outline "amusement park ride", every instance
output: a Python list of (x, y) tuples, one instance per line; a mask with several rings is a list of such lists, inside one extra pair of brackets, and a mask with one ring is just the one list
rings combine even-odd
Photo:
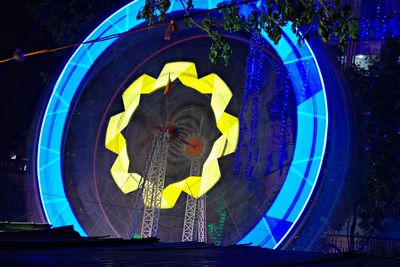
[[(231, 68), (225, 68), (208, 63), (208, 37), (193, 29), (182, 28), (169, 43), (153, 41), (166, 29), (155, 29), (150, 32), (141, 32), (141, 39), (132, 35), (100, 42), (82, 44), (71, 57), (54, 86), (43, 114), (35, 154), (38, 201), (42, 208), (37, 211), (46, 221), (56, 227), (70, 225), (83, 236), (142, 237), (158, 237), (163, 241), (211, 241), (216, 244), (249, 243), (275, 249), (289, 236), (304, 212), (316, 187), (325, 152), (328, 122), (327, 101), (323, 79), (316, 59), (309, 45), (296, 46), (297, 39), (288, 26), (283, 29), (283, 37), (277, 46), (263, 34), (263, 41), (258, 45), (249, 45), (250, 36), (239, 33), (228, 37), (235, 48)], [(136, 0), (122, 8), (97, 27), (85, 42), (134, 29), (141, 23), (135, 16), (140, 6)], [(203, 9), (213, 9), (219, 1), (201, 1)], [(171, 11), (171, 16), (180, 11), (178, 1), (174, 1)], [(181, 81), (176, 86), (170, 97), (173, 82)], [(204, 115), (203, 132), (198, 133)], [(173, 120), (165, 118), (167, 111)]]
[[(201, 137), (196, 136), (186, 140), (179, 134), (179, 130), (174, 127), (166, 126), (166, 117), (168, 106), (168, 99), (172, 93), (173, 83), (170, 79), (170, 74), (168, 74), (168, 83), (164, 92), (164, 105), (162, 115), (162, 124), (154, 136), (152, 144), (148, 154), (144, 173), (139, 183), (138, 193), (135, 196), (134, 215), (132, 219), (132, 224), (127, 238), (133, 238), (140, 219), (142, 217), (140, 236), (142, 238), (158, 237), (158, 233), (160, 213), (162, 197), (162, 192), (164, 188), (167, 163), (168, 150), (171, 142), (177, 142), (186, 146), (186, 155), (191, 158), (190, 176), (200, 176), (202, 163), (201, 157), (203, 150), (203, 145)], [(191, 241), (206, 242), (206, 200), (205, 195), (195, 199), (192, 195), (187, 195), (184, 223), (182, 235), (182, 242)], [(201, 122), (199, 134), (201, 132)]]
[[(162, 194), (164, 188), (168, 151), (169, 147), (172, 142), (177, 142), (186, 146), (186, 153), (191, 159), (190, 176), (201, 176), (201, 157), (203, 146), (202, 141), (200, 137), (192, 137), (187, 141), (179, 135), (178, 129), (166, 125), (166, 117), (168, 106), (168, 99), (172, 93), (173, 83), (168, 76), (168, 83), (164, 92), (164, 101), (162, 125), (154, 135), (153, 141), (147, 157), (145, 171), (139, 184), (138, 192), (135, 197), (134, 215), (132, 219), (132, 224), (128, 236), (129, 238), (133, 238), (142, 213), (142, 218), (140, 236), (142, 238), (157, 237), (158, 233)], [(191, 241), (206, 242), (206, 200), (204, 195), (196, 199), (193, 196), (187, 195), (184, 224), (182, 234), (182, 241)], [(201, 127), (199, 133), (201, 132)]]

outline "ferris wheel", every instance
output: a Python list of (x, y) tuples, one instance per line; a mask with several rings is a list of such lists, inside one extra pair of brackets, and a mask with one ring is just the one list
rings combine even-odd
[[(205, 241), (219, 244), (246, 243), (271, 248), (277, 248), (290, 234), (301, 218), (316, 187), (325, 153), (328, 127), (328, 110), (324, 81), (314, 54), (307, 42), (300, 47), (296, 45), (297, 39), (288, 26), (283, 29), (282, 40), (276, 45), (263, 33), (260, 41), (244, 33), (226, 35), (234, 48), (229, 68), (208, 62), (208, 39), (200, 30), (182, 27), (169, 42), (162, 39), (164, 29), (156, 29), (125, 37), (84, 44), (77, 49), (68, 61), (55, 84), (42, 119), (37, 151), (37, 178), (43, 210), (48, 222), (54, 226), (71, 225), (82, 235), (108, 235), (127, 238), (156, 236), (165, 241)], [(135, 18), (144, 1), (133, 1), (102, 22), (85, 40), (93, 40), (131, 30), (143, 23)], [(197, 9), (214, 9), (218, 1), (193, 1)], [(172, 3), (168, 16), (172, 17), (182, 15), (181, 4), (177, 1)]]

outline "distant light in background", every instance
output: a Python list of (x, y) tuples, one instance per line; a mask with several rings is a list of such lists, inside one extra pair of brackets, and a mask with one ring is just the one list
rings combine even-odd
[(23, 62), (25, 61), (25, 57), (24, 53), (21, 49), (17, 48), (14, 52), (13, 57), (14, 55), (15, 60), (19, 62)]

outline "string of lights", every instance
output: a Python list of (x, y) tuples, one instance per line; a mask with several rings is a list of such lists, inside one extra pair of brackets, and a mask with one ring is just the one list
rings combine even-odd
[(5, 63), (10, 61), (14, 61), (23, 62), (27, 57), (49, 53), (55, 52), (80, 46), (81, 45), (95, 43), (127, 36), (139, 32), (156, 28), (163, 27), (167, 27), (165, 36), (164, 37), (165, 40), (171, 40), (171, 34), (176, 28), (176, 22), (201, 16), (209, 14), (215, 11), (223, 10), (232, 6), (237, 6), (259, 1), (257, 0), (244, 0), (246, 1), (237, 2), (230, 4), (222, 5), (212, 9), (207, 10), (203, 10), (187, 14), (177, 17), (172, 20), (155, 23), (145, 26), (139, 27), (120, 33), (114, 34), (91, 40), (84, 42), (79, 42), (65, 45), (57, 47), (38, 50), (32, 51), (33, 52), (24, 53), (20, 48), (16, 48), (12, 57), (7, 58), (0, 60), (0, 64)]
[(239, 117), (240, 121), (239, 136), (239, 144), (235, 156), (233, 167), (234, 176), (238, 177), (240, 174), (242, 166), (241, 156), (247, 152), (245, 164), (245, 176), (248, 180), (252, 179), (255, 164), (259, 159), (259, 148), (256, 142), (259, 117), (259, 106), (260, 101), (259, 97), (263, 89), (264, 75), (267, 65), (265, 53), (258, 48), (261, 47), (265, 47), (265, 43), (257, 35), (253, 34), (251, 37), (246, 69), (246, 77), (244, 87), (240, 113)]
[[(275, 67), (277, 77), (274, 84), (274, 94), (275, 96), (270, 109), (272, 129), (272, 137), (271, 143), (272, 147), (278, 147), (279, 154), (278, 159), (278, 166), (281, 176), (285, 160), (288, 158), (288, 154), (285, 150), (289, 141), (287, 136), (290, 129), (288, 125), (287, 114), (287, 108), (289, 96), (290, 83), (287, 71), (283, 68), (279, 66)], [(273, 160), (272, 155), (269, 155), (269, 162), (272, 166)], [(265, 173), (271, 169), (271, 166), (266, 166)]]

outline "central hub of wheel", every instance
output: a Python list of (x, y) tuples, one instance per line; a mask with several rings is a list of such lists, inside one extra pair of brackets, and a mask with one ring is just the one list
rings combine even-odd
[(202, 153), (203, 147), (203, 143), (200, 137), (192, 137), (188, 139), (186, 143), (186, 152), (189, 156), (193, 157), (197, 157), (198, 156)]

